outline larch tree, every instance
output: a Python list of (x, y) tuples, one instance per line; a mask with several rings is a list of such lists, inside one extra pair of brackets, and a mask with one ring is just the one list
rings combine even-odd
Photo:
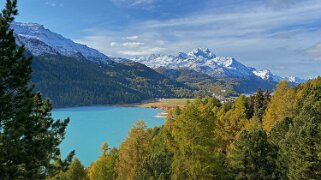
[(99, 180), (112, 179), (116, 179), (116, 174), (117, 176), (116, 169), (116, 165), (118, 161), (118, 150), (114, 148), (109, 148), (107, 143), (104, 143), (101, 149), (102, 151), (102, 153), (98, 160), (96, 161), (90, 166), (89, 171), (89, 178), (92, 180)]
[(117, 171), (118, 177), (116, 178), (122, 179), (134, 180), (136, 177), (139, 173), (139, 169), (141, 166), (145, 158), (148, 154), (148, 150), (151, 138), (150, 139), (151, 135), (146, 131), (146, 125), (144, 121), (138, 121), (134, 126), (129, 133), (127, 138), (126, 139), (121, 145), (119, 151), (119, 160), (117, 166)]
[[(65, 135), (65, 129), (70, 119), (62, 121), (54, 121), (51, 116), (52, 107), (48, 99), (43, 101), (39, 93), (34, 94), (29, 82), (31, 78), (32, 68), (32, 58), (26, 57), (24, 46), (18, 46), (15, 40), (14, 31), (10, 28), (10, 24), (14, 21), (14, 16), (18, 14), (17, 7), (17, 0), (7, 0), (5, 8), (0, 15), (0, 173), (1, 179), (42, 179), (50, 173), (54, 172), (55, 168), (50, 162), (57, 161), (60, 157), (60, 151), (58, 147)], [(65, 161), (60, 160), (60, 167), (62, 167), (70, 162), (72, 155)]]
[(275, 124), (277, 122), (281, 120), (286, 117), (293, 117), (295, 113), (296, 103), (296, 98), (295, 89), (290, 87), (286, 81), (281, 81), (277, 86), (276, 90), (275, 90), (270, 102), (267, 107), (266, 113), (263, 119), (263, 125), (264, 129), (268, 132), (270, 132)]
[(218, 152), (213, 132), (215, 123), (215, 110), (218, 104), (215, 98), (209, 98), (204, 100), (197, 99), (192, 103), (187, 104), (185, 108), (183, 108), (181, 114), (174, 119), (171, 125), (171, 132), (173, 139), (173, 145), (172, 150), (174, 153), (172, 168), (172, 179), (196, 179), (203, 178), (208, 179), (215, 178), (219, 178), (223, 176), (223, 167), (222, 166), (223, 162), (222, 158)]
[(244, 127), (248, 120), (248, 102), (247, 98), (243, 95), (241, 95), (233, 104), (231, 109), (228, 111), (224, 113), (224, 109), (221, 109), (219, 114), (216, 120), (214, 134), (215, 132), (216, 137), (220, 143), (220, 147), (222, 147), (222, 152), (226, 154), (228, 153), (233, 143), (238, 137), (239, 134)]

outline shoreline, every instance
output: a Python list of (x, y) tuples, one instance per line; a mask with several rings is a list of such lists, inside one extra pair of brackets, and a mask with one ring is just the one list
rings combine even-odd
[(64, 109), (71, 108), (77, 108), (93, 106), (92, 107), (96, 106), (99, 107), (99, 106), (104, 107), (133, 107), (146, 108), (159, 109), (164, 111), (154, 116), (157, 117), (166, 117), (169, 111), (173, 109), (178, 106), (178, 107), (182, 107), (185, 106), (186, 102), (189, 101), (193, 101), (193, 99), (181, 98), (172, 98), (166, 99), (160, 98), (162, 99), (152, 99), (146, 100), (136, 103), (113, 104), (100, 104), (84, 105), (78, 106), (58, 107), (52, 109), (54, 110)]

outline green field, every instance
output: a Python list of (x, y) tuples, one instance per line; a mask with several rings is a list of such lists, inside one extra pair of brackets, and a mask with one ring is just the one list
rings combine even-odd
[(185, 106), (186, 102), (188, 101), (192, 101), (195, 99), (191, 99), (184, 98), (180, 99), (161, 99), (150, 102), (143, 103), (139, 105), (140, 107), (153, 108), (158, 108), (168, 111), (166, 110), (170, 110), (176, 107), (177, 106), (181, 107)]

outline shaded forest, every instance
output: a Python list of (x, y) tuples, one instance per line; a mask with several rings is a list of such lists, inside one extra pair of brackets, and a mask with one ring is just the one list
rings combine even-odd
[(34, 57), (33, 62), (33, 67), (32, 82), (35, 86), (35, 92), (42, 92), (44, 97), (50, 98), (55, 107), (94, 105), (136, 103), (147, 99), (177, 97), (192, 97), (202, 93), (201, 91), (170, 79), (143, 65), (135, 62), (115, 63), (107, 65), (103, 63), (99, 64), (91, 62), (84, 58), (78, 57), (68, 57), (60, 55), (43, 55)]

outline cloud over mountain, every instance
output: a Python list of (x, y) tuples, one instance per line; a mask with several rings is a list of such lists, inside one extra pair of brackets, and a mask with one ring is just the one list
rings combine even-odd
[[(173, 54), (178, 51), (186, 51), (194, 47), (206, 47), (215, 48), (218, 53), (225, 55), (232, 54), (242, 60), (245, 64), (261, 68), (267, 67), (285, 76), (291, 75), (294, 71), (298, 76), (315, 76), (318, 71), (315, 65), (304, 64), (311, 69), (310, 74), (300, 68), (305, 61), (312, 57), (307, 57), (305, 51), (308, 48), (316, 44), (321, 40), (315, 37), (321, 37), (320, 25), (321, 9), (321, 2), (317, 0), (305, 0), (307, 1), (296, 0), (292, 1), (288, 0), (283, 1), (279, 0), (259, 1), (260, 0), (248, 1), (242, 1), (228, 0), (223, 3), (208, 1), (205, 6), (203, 1), (198, 2), (189, 0), (185, 1), (178, 0), (176, 3), (182, 5), (175, 7), (171, 12), (167, 12), (170, 7), (165, 8), (168, 1), (139, 1), (135, 2), (128, 0), (128, 5), (135, 4), (156, 5), (157, 7), (151, 14), (147, 15), (137, 9), (138, 18), (132, 21), (125, 26), (114, 30), (107, 27), (93, 27), (91, 32), (76, 40), (114, 56), (125, 56), (129, 57), (133, 56), (146, 55), (151, 52)], [(142, 44), (129, 46), (115, 46), (115, 44), (123, 44), (127, 42), (138, 42)], [(135, 39), (124, 39), (124, 37), (135, 37)], [(186, 9), (186, 6), (193, 7), (194, 4), (194, 8)], [(117, 3), (125, 3), (125, 1), (120, 1)], [(148, 16), (157, 17), (162, 18), (151, 18)], [(201, 11), (199, 7), (203, 7)]]

